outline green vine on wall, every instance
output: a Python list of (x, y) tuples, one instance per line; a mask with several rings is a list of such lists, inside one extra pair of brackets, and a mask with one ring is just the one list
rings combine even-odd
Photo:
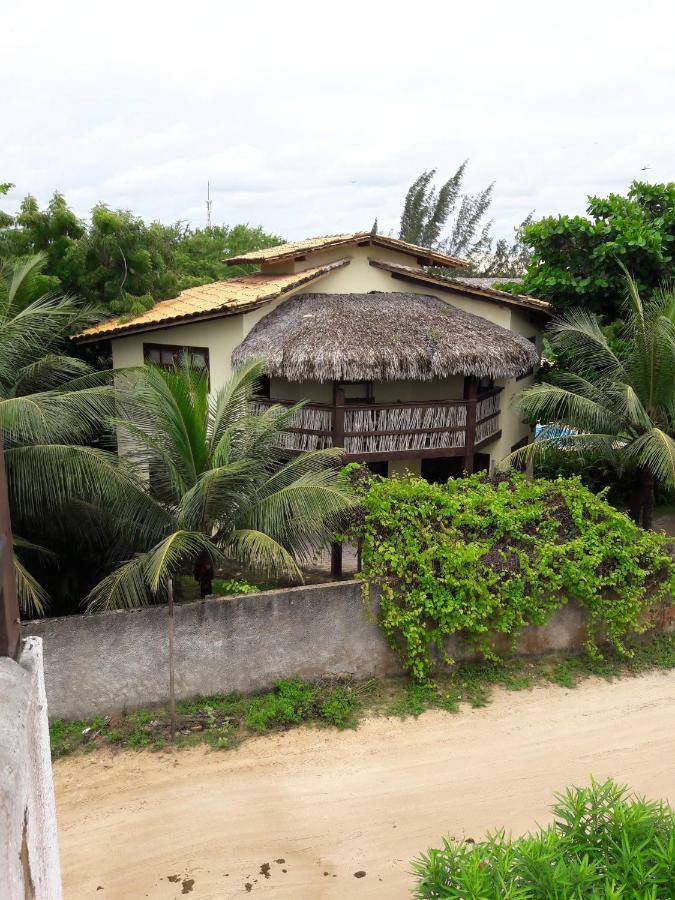
[(670, 601), (674, 570), (664, 535), (645, 531), (582, 485), (580, 479), (529, 480), (515, 472), (492, 480), (481, 474), (436, 485), (414, 477), (360, 481), (364, 501), (361, 520), (354, 530), (361, 540), (364, 590), (378, 589), (380, 596), (379, 617), (386, 636), (416, 680), (429, 680), (438, 661), (452, 662), (446, 651), (446, 638), (458, 634), (488, 658), (497, 657), (500, 634), (514, 644), (523, 626), (544, 624), (556, 610), (573, 598), (587, 611), (588, 649), (596, 653), (598, 640), (604, 639), (620, 652), (627, 653), (625, 637), (652, 628)]

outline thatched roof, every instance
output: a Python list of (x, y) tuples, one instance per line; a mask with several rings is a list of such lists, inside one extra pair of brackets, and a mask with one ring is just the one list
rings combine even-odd
[(530, 341), (481, 317), (467, 313), (432, 296), (409, 293), (372, 293), (363, 294), (331, 294), (307, 293), (289, 298), (261, 320), (232, 354), (234, 366), (255, 358), (265, 359), (267, 374), (293, 381), (313, 381), (354, 380), (379, 381), (399, 379), (426, 380), (462, 373), (483, 377), (513, 377), (524, 373), (538, 362), (538, 352)]

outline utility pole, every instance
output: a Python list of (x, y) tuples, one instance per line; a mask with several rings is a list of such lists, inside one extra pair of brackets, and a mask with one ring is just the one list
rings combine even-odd
[(20, 618), (17, 598), (16, 581), (13, 559), (12, 537), (8, 499), (8, 490), (4, 460), (2, 436), (0, 431), (0, 656), (8, 656), (15, 659), (18, 655), (20, 644)]
[(207, 198), (206, 202), (207, 214), (207, 228), (210, 230), (212, 226), (211, 215), (211, 210), (212, 202), (210, 198), (210, 181), (207, 181)]

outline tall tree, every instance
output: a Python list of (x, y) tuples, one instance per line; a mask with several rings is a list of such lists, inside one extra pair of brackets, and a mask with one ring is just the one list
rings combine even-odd
[(226, 257), (239, 255), (254, 250), (268, 248), (282, 243), (282, 237), (265, 232), (261, 227), (239, 224), (232, 227), (224, 225), (201, 229), (184, 228), (176, 242), (175, 260), (181, 289), (213, 281), (219, 281), (255, 270), (253, 266), (227, 266)]
[(675, 182), (655, 185), (634, 180), (626, 196), (611, 193), (608, 197), (588, 197), (587, 216), (549, 216), (524, 227), (523, 240), (533, 254), (522, 283), (516, 290), (553, 302), (559, 312), (579, 306), (611, 321), (620, 317), (622, 310), (623, 274), (620, 262), (630, 270), (640, 292), (647, 297), (665, 279), (673, 277), (675, 271)]
[[(82, 221), (69, 207), (61, 194), (55, 193), (44, 210), (30, 194), (23, 199), (17, 216), (0, 213), (0, 264), (11, 269), (15, 262), (39, 252), (45, 255), (45, 263), (32, 282), (33, 292), (27, 302), (49, 291), (70, 293), (96, 303), (109, 315), (134, 315), (150, 307), (156, 301), (172, 297), (185, 288), (254, 271), (254, 267), (227, 267), (225, 257), (279, 244), (282, 238), (243, 224), (195, 230), (181, 223), (165, 226), (158, 222), (148, 224), (128, 210), (114, 210), (102, 203), (93, 208), (89, 222)], [(13, 185), (1, 184), (0, 196), (7, 193)]]
[[(48, 558), (56, 565), (53, 552), (40, 541), (48, 531), (58, 532), (65, 542), (79, 547), (98, 542), (97, 551), (102, 557), (118, 538), (128, 537), (142, 526), (143, 533), (150, 529), (153, 511), (139, 485), (116, 454), (90, 444), (116, 409), (114, 392), (107, 373), (94, 372), (84, 362), (67, 355), (68, 335), (98, 319), (91, 309), (63, 296), (48, 294), (26, 304), (25, 299), (45, 260), (39, 255), (19, 263), (0, 280), (0, 427), (4, 441), (11, 517), (13, 525), (20, 606), (25, 613), (42, 613), (47, 601), (47, 593), (32, 574), (33, 567)], [(104, 537), (100, 523), (107, 517), (113, 524)]]
[(399, 237), (405, 241), (471, 260), (480, 258), (489, 251), (491, 244), (491, 221), (485, 221), (492, 199), (493, 184), (475, 194), (462, 194), (462, 186), (468, 160), (465, 160), (451, 177), (437, 189), (434, 185), (436, 169), (423, 172), (410, 187), (406, 195), (400, 224)]
[(150, 476), (150, 487), (162, 533), (145, 550), (122, 563), (89, 594), (90, 609), (134, 607), (164, 598), (168, 579), (190, 568), (202, 585), (202, 594), (209, 592), (214, 565), (228, 557), (269, 574), (301, 580), (298, 561), (315, 553), (342, 527), (354, 501), (349, 487), (338, 471), (341, 449), (306, 452), (288, 460), (281, 434), (296, 410), (277, 406), (259, 414), (251, 414), (251, 402), (263, 367), (256, 363), (240, 368), (214, 397), (209, 397), (207, 375), (184, 360), (180, 366), (168, 370), (148, 365), (131, 379), (126, 397), (119, 397), (123, 414), (117, 423), (125, 437), (126, 457)]
[(561, 356), (546, 380), (518, 394), (518, 408), (529, 418), (546, 426), (536, 441), (513, 456), (525, 458), (545, 454), (551, 449), (562, 449), (579, 455), (605, 458), (621, 478), (628, 471), (637, 471), (639, 488), (633, 499), (632, 512), (635, 520), (651, 528), (655, 480), (671, 489), (675, 483), (675, 292), (667, 286), (655, 291), (649, 300), (642, 300), (636, 281), (625, 272), (625, 304), (621, 311), (626, 323), (622, 335), (622, 352), (619, 356), (611, 346), (596, 315), (583, 309), (573, 310), (561, 316), (549, 328), (549, 342)]

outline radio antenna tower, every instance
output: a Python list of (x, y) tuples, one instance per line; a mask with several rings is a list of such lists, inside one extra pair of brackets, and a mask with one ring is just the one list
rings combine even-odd
[(207, 198), (206, 202), (207, 214), (207, 228), (211, 229), (212, 225), (211, 216), (211, 210), (212, 202), (210, 198), (210, 183), (211, 182), (207, 181)]

